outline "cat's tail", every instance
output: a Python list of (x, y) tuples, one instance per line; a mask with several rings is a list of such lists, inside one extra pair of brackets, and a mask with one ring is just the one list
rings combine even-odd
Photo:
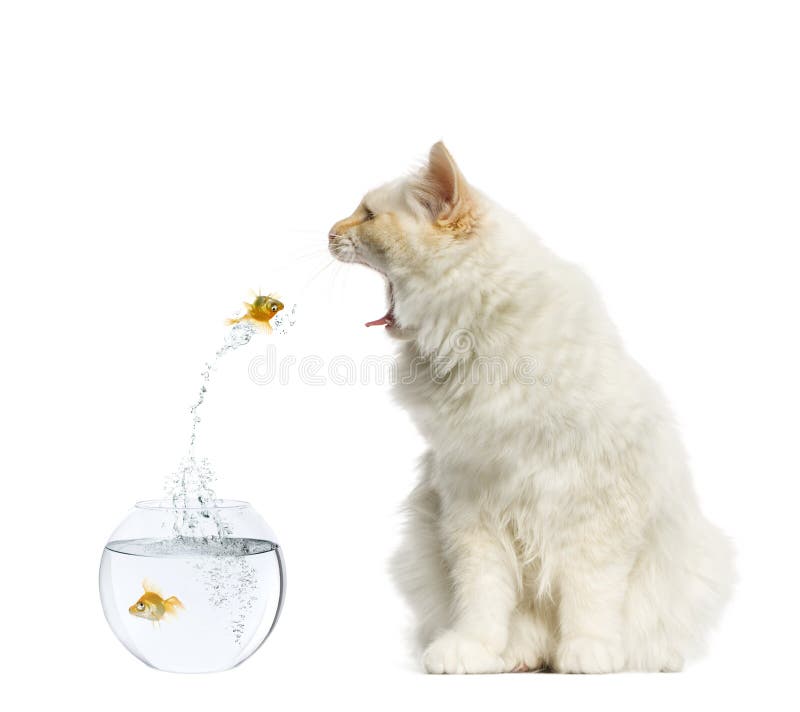
[(632, 571), (626, 603), (626, 649), (629, 669), (672, 671), (681, 669), (685, 660), (699, 656), (704, 651), (710, 631), (718, 621), (735, 583), (734, 549), (731, 541), (724, 533), (697, 513), (689, 527), (684, 523), (680, 528), (661, 525)]

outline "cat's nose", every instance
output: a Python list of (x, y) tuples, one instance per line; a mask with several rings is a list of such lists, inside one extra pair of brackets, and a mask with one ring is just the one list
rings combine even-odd
[(337, 235), (336, 233), (332, 232), (330, 232), (328, 236), (329, 242), (333, 242), (336, 239)]

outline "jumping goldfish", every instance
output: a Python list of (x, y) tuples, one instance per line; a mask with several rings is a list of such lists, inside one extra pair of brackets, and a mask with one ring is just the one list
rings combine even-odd
[(129, 613), (134, 616), (152, 621), (154, 625), (158, 623), (167, 615), (176, 615), (178, 609), (185, 609), (182, 603), (176, 596), (171, 596), (166, 599), (163, 598), (157, 586), (147, 579), (144, 579), (142, 583), (145, 593), (140, 597), (136, 603), (129, 608)]
[(284, 308), (284, 304), (272, 296), (258, 294), (252, 303), (244, 302), (246, 313), (239, 317), (227, 320), (227, 324), (235, 324), (246, 320), (259, 324), (263, 324), (268, 333), (272, 331), (271, 320), (276, 314)]

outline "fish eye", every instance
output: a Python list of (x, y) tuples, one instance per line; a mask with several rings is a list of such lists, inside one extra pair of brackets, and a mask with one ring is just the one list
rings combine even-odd
[(137, 602), (136, 606), (137, 610), (142, 611), (146, 608), (145, 607), (144, 603), (140, 601), (141, 602)]
[(277, 312), (278, 310), (278, 309), (277, 305), (273, 304), (271, 307), (272, 312)]

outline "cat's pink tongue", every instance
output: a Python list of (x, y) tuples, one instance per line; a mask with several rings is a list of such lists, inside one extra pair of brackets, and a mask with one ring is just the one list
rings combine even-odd
[(388, 314), (379, 319), (371, 321), (365, 323), (365, 326), (369, 327), (374, 326), (378, 326), (382, 325), (387, 326), (392, 323), (390, 318)]

